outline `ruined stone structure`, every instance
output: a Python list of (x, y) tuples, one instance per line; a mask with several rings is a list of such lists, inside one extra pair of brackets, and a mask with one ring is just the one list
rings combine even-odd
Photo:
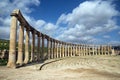
[[(68, 43), (54, 39), (45, 34), (42, 33), (33, 28), (25, 19), (22, 15), (20, 11), (21, 10), (15, 9), (11, 14), (11, 23), (10, 36), (10, 40), (9, 57), (7, 66), (12, 68), (16, 68), (16, 64), (21, 65), (36, 61), (44, 60), (44, 59), (61, 58), (65, 57), (80, 56), (85, 56), (102, 55), (110, 55), (112, 51), (111, 51), (112, 49), (110, 45), (92, 45), (80, 44), (76, 44)], [(16, 51), (17, 33), (17, 29), (18, 31), (18, 53), (16, 57)], [(45, 41), (47, 42), (47, 52), (45, 53)], [(30, 43), (30, 39), (31, 37), (32, 41)], [(36, 47), (35, 44), (35, 43), (37, 43)], [(24, 35), (25, 33), (25, 37), (24, 39)], [(38, 48), (37, 49), (37, 50), (34, 49)], [(19, 25), (18, 23), (19, 21)], [(47, 54), (45, 55), (43, 54)]]

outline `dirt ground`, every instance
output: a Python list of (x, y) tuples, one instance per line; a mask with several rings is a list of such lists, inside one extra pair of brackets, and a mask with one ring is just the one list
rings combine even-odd
[[(37, 63), (29, 64), (26, 66), (15, 69), (8, 68), (4, 66), (0, 66), (0, 80), (120, 80), (120, 56), (91, 56), (87, 57), (74, 57), (58, 59), (54, 59), (48, 60), (43, 63)], [(40, 69), (42, 70), (39, 70)]]

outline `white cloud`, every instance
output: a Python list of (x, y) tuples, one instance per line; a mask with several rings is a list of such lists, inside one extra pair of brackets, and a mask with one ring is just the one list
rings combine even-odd
[[(1, 1), (0, 2), (0, 38), (2, 38), (9, 39), (10, 27), (10, 19), (11, 21), (10, 17), (10, 13), (16, 8), (20, 9), (21, 11), (22, 9), (22, 13), (25, 15), (31, 12), (32, 12), (33, 9), (29, 7), (32, 5), (38, 6), (40, 3), (40, 1), (38, 0), (30, 0), (32, 1), (26, 0), (10, 0), (12, 1), (8, 0), (3, 0)], [(29, 18), (31, 17), (27, 16), (25, 16)], [(31, 21), (30, 18), (29, 21)]]
[[(0, 3), (0, 15), (0, 39), (2, 35), (3, 38), (9, 38), (9, 31), (10, 21), (10, 14), (14, 8), (19, 8), (21, 11), (26, 20), (36, 29), (39, 31), (44, 33), (50, 36), (60, 40), (65, 41), (77, 43), (99, 43), (103, 41), (103, 40), (96, 38), (95, 36), (99, 35), (103, 35), (103, 34), (114, 30), (118, 28), (115, 21), (114, 21), (113, 17), (118, 15), (119, 12), (115, 9), (115, 7), (111, 2), (107, 1), (98, 0), (90, 1), (86, 1), (82, 3), (77, 7), (73, 9), (71, 13), (65, 14), (61, 14), (56, 23), (49, 23), (43, 20), (37, 20), (32, 17), (29, 16), (29, 12), (30, 14), (34, 9), (30, 7), (32, 5), (39, 6), (40, 2), (39, 0), (13, 0), (12, 2), (9, 0), (2, 0)], [(105, 39), (105, 37), (108, 38), (108, 36), (103, 36)], [(120, 35), (120, 32), (119, 33)]]
[(104, 35), (103, 38), (105, 38), (109, 39), (111, 37), (108, 35)]
[[(114, 30), (118, 28), (118, 25), (117, 27), (115, 20), (114, 22), (113, 17), (118, 15), (119, 13), (115, 8), (115, 6), (110, 2), (108, 1), (97, 0), (93, 1), (86, 1), (82, 3), (77, 7), (70, 13), (66, 14), (62, 14), (59, 18), (57, 22), (57, 26), (58, 25), (64, 24), (67, 25), (67, 29), (65, 30), (64, 31), (61, 35), (57, 36), (58, 39), (61, 39), (66, 41), (78, 42), (82, 40), (84, 40), (88, 42), (96, 40), (96, 38), (94, 36), (100, 35)], [(66, 39), (67, 37), (67, 40)]]

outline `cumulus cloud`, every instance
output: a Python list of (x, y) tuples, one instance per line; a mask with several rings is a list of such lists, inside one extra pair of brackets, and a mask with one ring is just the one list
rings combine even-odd
[[(38, 0), (30, 0), (32, 1), (24, 0), (3, 0), (1, 1), (0, 2), (0, 38), (2, 38), (9, 39), (10, 27), (10, 19), (11, 21), (10, 17), (10, 13), (16, 8), (20, 9), (21, 11), (22, 9), (22, 13), (25, 15), (32, 12), (33, 9), (29, 7), (32, 5), (38, 6), (40, 3), (40, 1)], [(29, 16), (25, 16), (28, 17), (29, 19)]]
[[(110, 1), (95, 0), (85, 1), (84, 2), (79, 4), (79, 6), (73, 9), (71, 13), (64, 14), (61, 14), (56, 23), (47, 22), (41, 19), (37, 20), (31, 16), (30, 18), (29, 14), (34, 10), (31, 6), (38, 6), (40, 5), (40, 1), (38, 0), (29, 0), (31, 1), (25, 0), (2, 0), (0, 3), (1, 7), (0, 5), (0, 38), (4, 38), (9, 39), (10, 20), (10, 16), (9, 16), (13, 9), (16, 8), (20, 9), (22, 13), (25, 18), (33, 27), (39, 31), (52, 37), (63, 41), (77, 43), (90, 43), (88, 44), (94, 43), (98, 43), (105, 42), (99, 38), (95, 37), (97, 36), (101, 36), (104, 38), (112, 38), (107, 35), (104, 35), (105, 33), (118, 29), (119, 26), (117, 25), (115, 20), (114, 19), (115, 16), (118, 16), (119, 13), (120, 12), (115, 9), (115, 5)], [(118, 41), (112, 41), (111, 42), (115, 43)], [(120, 32), (119, 33), (120, 35)]]
[(34, 9), (30, 6), (38, 6), (40, 5), (40, 1), (38, 0), (29, 0), (31, 1), (25, 0), (20, 1), (22, 0), (2, 0), (0, 3), (1, 7), (0, 5), (0, 11), (1, 9), (0, 14), (0, 38), (9, 39), (10, 27), (10, 20), (11, 22), (10, 13), (15, 9), (20, 9), (22, 13), (25, 18), (29, 23), (29, 24), (39, 31), (45, 34), (47, 34), (51, 36), (52, 36), (56, 35), (54, 33), (56, 32), (53, 30), (57, 29), (57, 26), (54, 24), (49, 22), (49, 23), (45, 21), (40, 19), (38, 20), (37, 20), (31, 16), (29, 16), (29, 12), (30, 14)]
[(79, 42), (82, 40), (84, 40), (88, 42), (93, 41), (94, 41), (97, 39), (93, 36), (101, 35), (108, 32), (112, 31), (118, 28), (118, 27), (114, 19), (112, 18), (118, 15), (119, 13), (120, 12), (116, 10), (114, 5), (109, 1), (95, 0), (93, 1), (86, 1), (82, 3), (77, 7), (70, 13), (66, 14), (62, 14), (59, 18), (57, 22), (57, 26), (58, 25), (64, 24), (67, 25), (67, 29), (65, 30), (64, 30), (63, 34), (62, 34), (57, 37), (58, 39), (62, 39), (66, 41)]

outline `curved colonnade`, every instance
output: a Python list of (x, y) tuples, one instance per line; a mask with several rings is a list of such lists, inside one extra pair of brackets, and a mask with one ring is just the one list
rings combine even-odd
[[(111, 53), (112, 47), (107, 45), (95, 45), (77, 44), (68, 43), (61, 41), (57, 40), (52, 38), (47, 35), (40, 32), (35, 29), (30, 25), (29, 24), (22, 15), (20, 11), (21, 10), (15, 9), (11, 14), (11, 19), (10, 36), (10, 40), (9, 57), (7, 66), (12, 68), (16, 68), (16, 64), (20, 65), (27, 64), (31, 62), (38, 61), (46, 59), (60, 58), (65, 57), (80, 56), (84, 56), (101, 55), (110, 55)], [(18, 50), (17, 55), (16, 57), (16, 52), (17, 34), (17, 29), (18, 31)], [(47, 47), (47, 51), (46, 53), (45, 51), (45, 41), (46, 39)], [(18, 21), (19, 23), (19, 31), (18, 28)], [(34, 44), (37, 43), (37, 45)], [(24, 37), (25, 34), (25, 39)], [(34, 50), (37, 49), (36, 51)], [(31, 43), (30, 42), (31, 39)], [(45, 52), (46, 54), (45, 56)], [(31, 45), (31, 48), (30, 46)]]

